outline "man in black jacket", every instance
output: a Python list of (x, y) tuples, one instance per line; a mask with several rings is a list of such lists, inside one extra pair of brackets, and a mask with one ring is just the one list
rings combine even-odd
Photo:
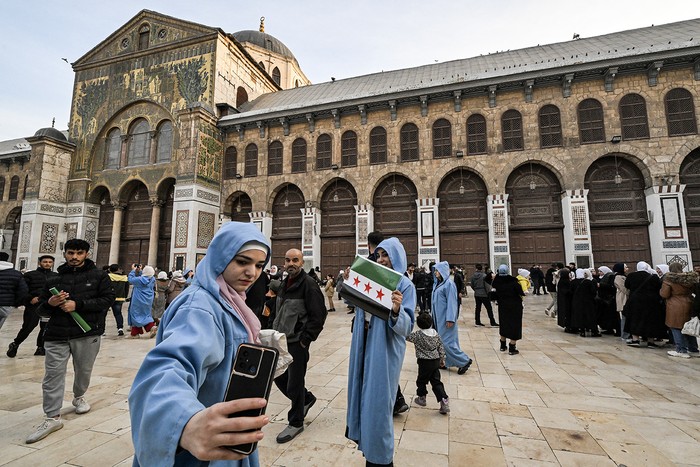
[[(65, 263), (58, 267), (58, 275), (48, 279), (40, 298), (38, 314), (50, 317), (45, 333), (45, 374), (42, 385), (43, 407), (46, 417), (43, 423), (27, 438), (26, 443), (34, 443), (63, 427), (60, 413), (64, 396), (67, 361), (72, 356), (75, 373), (73, 386), (75, 414), (86, 414), (91, 408), (83, 396), (88, 388), (94, 363), (99, 350), (107, 311), (115, 300), (115, 294), (107, 272), (97, 268), (92, 260), (88, 259), (89, 243), (79, 238), (66, 241), (64, 248)], [(88, 326), (78, 324), (81, 318)]]
[(289, 353), (293, 356), (293, 361), (285, 373), (275, 379), (275, 383), (280, 390), (291, 402), (291, 408), (288, 414), (289, 425), (276, 437), (277, 443), (287, 443), (304, 430), (304, 419), (308, 411), (316, 401), (315, 396), (305, 388), (305, 377), (309, 355), (309, 345), (316, 340), (323, 328), (327, 314), (324, 297), (319, 286), (303, 269), (304, 262), (302, 252), (297, 249), (291, 249), (285, 253), (285, 268), (288, 274), (276, 302), (276, 315), (273, 325), (273, 329), (286, 335)]
[(25, 309), (23, 315), (23, 324), (14, 341), (10, 343), (6, 355), (12, 359), (16, 356), (18, 348), (23, 341), (27, 339), (31, 332), (40, 324), (40, 329), (37, 338), (37, 348), (34, 355), (45, 356), (44, 343), (44, 333), (47, 321), (40, 318), (36, 311), (38, 307), (40, 295), (49, 277), (57, 275), (53, 270), (55, 258), (49, 255), (44, 255), (38, 258), (38, 267), (35, 271), (30, 271), (24, 274), (24, 279), (28, 289), (28, 293), (24, 299)]
[(0, 329), (2, 327), (7, 318), (14, 308), (21, 305), (23, 300), (27, 293), (27, 287), (21, 273), (15, 269), (13, 264), (9, 261), (9, 255), (5, 252), (0, 252)]

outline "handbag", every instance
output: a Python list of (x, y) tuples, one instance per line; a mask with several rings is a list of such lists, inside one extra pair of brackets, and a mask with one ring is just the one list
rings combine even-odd
[(685, 323), (682, 329), (682, 334), (698, 337), (700, 337), (700, 319), (697, 317), (692, 317), (689, 321)]

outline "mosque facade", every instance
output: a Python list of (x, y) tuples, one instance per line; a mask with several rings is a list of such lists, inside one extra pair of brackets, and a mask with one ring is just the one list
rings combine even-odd
[(307, 267), (320, 266), (324, 273), (336, 272), (367, 251), (366, 234), (374, 229), (402, 239), (410, 261), (420, 264), (441, 260), (468, 266), (476, 262), (517, 267), (560, 261), (589, 266), (644, 260), (654, 264), (678, 261), (690, 268), (700, 255), (700, 144), (697, 127), (700, 44), (700, 20), (687, 21), (311, 85), (289, 48), (261, 28), (233, 33), (144, 10), (76, 61), (70, 124), (67, 133), (45, 127), (29, 138), (0, 142), (0, 159), (7, 171), (0, 181), (1, 250), (9, 252), (17, 268), (32, 267), (41, 254), (59, 255), (64, 241), (77, 236), (90, 241), (97, 264), (140, 262), (170, 270), (196, 266), (221, 223), (233, 220), (255, 223), (272, 241), (273, 264), (281, 265), (287, 248), (301, 248)]

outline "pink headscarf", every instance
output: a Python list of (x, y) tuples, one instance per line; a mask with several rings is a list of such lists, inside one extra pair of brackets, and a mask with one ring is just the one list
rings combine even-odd
[(231, 305), (236, 313), (242, 320), (248, 335), (248, 341), (251, 343), (260, 343), (259, 336), (261, 325), (259, 319), (249, 307), (245, 304), (245, 292), (241, 294), (227, 284), (222, 275), (220, 275), (215, 279), (220, 288), (220, 294), (224, 300)]

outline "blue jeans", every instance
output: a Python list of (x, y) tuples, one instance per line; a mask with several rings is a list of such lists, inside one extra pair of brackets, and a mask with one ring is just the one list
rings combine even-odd
[(697, 341), (695, 337), (682, 334), (681, 329), (671, 328), (670, 327), (676, 347), (676, 351), (681, 353), (694, 352), (698, 352), (698, 345)]

